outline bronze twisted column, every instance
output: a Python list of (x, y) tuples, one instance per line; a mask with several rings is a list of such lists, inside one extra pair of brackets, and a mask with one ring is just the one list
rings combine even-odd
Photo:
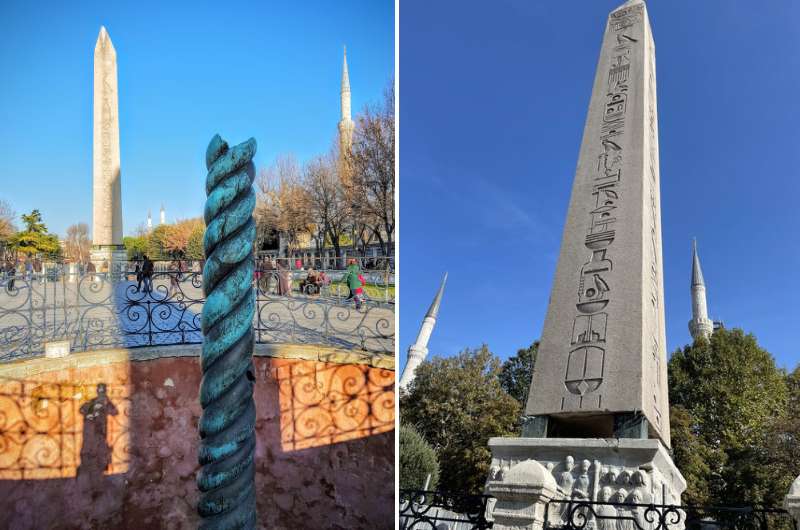
[(201, 359), (202, 379), (200, 391), (201, 404), (199, 461), (202, 467), (197, 479), (200, 496), (198, 511), (203, 519), (200, 529), (250, 529), (256, 527), (254, 454), (255, 450), (255, 406), (253, 398), (254, 372), (252, 357), (254, 339), (252, 326), (255, 298), (253, 289), (255, 224), (252, 215), (255, 204), (255, 196), (252, 185), (255, 174), (252, 159), (256, 150), (256, 141), (252, 138), (232, 148), (216, 134), (207, 148), (206, 159), (207, 166), (204, 246), (206, 261), (203, 271), (203, 283), (206, 299), (202, 314), (203, 345)]

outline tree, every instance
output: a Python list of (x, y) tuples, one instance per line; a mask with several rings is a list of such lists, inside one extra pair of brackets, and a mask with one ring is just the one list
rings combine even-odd
[(394, 196), (395, 190), (395, 142), (394, 97), (393, 83), (390, 83), (385, 92), (383, 105), (372, 109), (367, 108), (357, 119), (357, 126), (354, 133), (353, 143), (347, 164), (351, 172), (349, 183), (349, 194), (353, 203), (360, 207), (358, 217), (372, 223), (371, 230), (383, 247), (386, 255), (390, 253), (393, 239), (395, 224)]
[(169, 230), (169, 225), (163, 224), (158, 224), (150, 233), (148, 237), (147, 252), (148, 256), (152, 259), (157, 259), (165, 257), (167, 252), (166, 247), (167, 234)]
[(10, 204), (3, 200), (0, 200), (0, 260), (3, 256), (10, 243), (10, 241), (16, 232), (16, 228), (14, 222), (16, 215)]
[(303, 175), (295, 158), (290, 155), (284, 155), (276, 158), (270, 166), (260, 172), (257, 181), (257, 203), (255, 213), (257, 228), (257, 244), (260, 248), (261, 244), (276, 233), (282, 233), (287, 239), (290, 250), (298, 247), (303, 235), (314, 233), (314, 223), (309, 213), (307, 190), (303, 182)]
[(123, 239), (123, 245), (125, 246), (127, 253), (128, 260), (134, 260), (139, 259), (148, 252), (148, 238), (143, 236), (125, 236)]
[(196, 238), (198, 230), (201, 234), (201, 241), (204, 228), (203, 219), (197, 218), (180, 220), (173, 224), (169, 225), (164, 225), (168, 228), (164, 231), (163, 247), (166, 252), (176, 257), (185, 257), (190, 240), (194, 234)]
[(463, 492), (481, 493), (487, 477), (491, 459), (488, 443), (489, 437), (513, 435), (520, 410), (519, 403), (502, 389), (499, 382), (500, 361), (485, 345), (477, 349), (465, 349), (456, 356), (447, 358), (435, 357), (417, 367), (415, 379), (400, 399), (401, 421), (414, 427), (435, 448), (440, 464), (440, 483), (442, 489)]
[(65, 257), (70, 260), (77, 263), (85, 263), (89, 260), (91, 245), (91, 241), (88, 234), (88, 226), (85, 222), (71, 225), (67, 229), (67, 235), (65, 241)]
[(416, 489), (420, 490), (424, 488), (428, 475), (432, 476), (426, 489), (435, 491), (439, 476), (439, 466), (435, 451), (416, 430), (412, 425), (401, 425), (399, 435), (399, 461), (400, 489)]
[(738, 329), (729, 330), (721, 329), (715, 332), (709, 341), (702, 339), (674, 353), (669, 363), (669, 386), (671, 410), (672, 445), (675, 449), (675, 463), (690, 483), (684, 498), (687, 503), (738, 504), (760, 504), (777, 505), (786, 492), (783, 486), (792, 470), (774, 467), (775, 455), (770, 453), (768, 441), (774, 433), (774, 426), (783, 419), (787, 398), (787, 387), (784, 375), (777, 367), (770, 353), (758, 346), (755, 337)]
[(194, 227), (189, 237), (186, 248), (186, 258), (194, 260), (201, 260), (205, 258), (203, 242), (205, 230), (205, 226), (201, 223)]
[(516, 399), (524, 409), (526, 403), (531, 384), (534, 365), (538, 351), (539, 341), (537, 340), (532, 343), (528, 348), (518, 350), (516, 355), (510, 358), (503, 363), (499, 377), (501, 387), (510, 395)]
[(21, 217), (26, 230), (18, 232), (11, 237), (9, 241), (10, 246), (21, 252), (29, 255), (42, 254), (53, 256), (58, 254), (61, 250), (58, 238), (53, 234), (48, 233), (39, 210), (35, 209), (29, 214), (23, 214)]
[(304, 181), (308, 200), (309, 213), (319, 226), (323, 237), (323, 242), (328, 241), (333, 245), (336, 258), (341, 255), (340, 244), (348, 227), (349, 213), (344, 189), (337, 170), (337, 164), (334, 156), (330, 155), (326, 157), (318, 157), (306, 165)]
[(787, 403), (785, 409), (785, 414), (775, 418), (768, 441), (768, 451), (771, 456), (770, 468), (787, 470), (774, 478), (776, 481), (775, 490), (787, 492), (793, 478), (800, 475), (800, 364), (794, 370), (786, 376), (785, 381), (787, 388)]

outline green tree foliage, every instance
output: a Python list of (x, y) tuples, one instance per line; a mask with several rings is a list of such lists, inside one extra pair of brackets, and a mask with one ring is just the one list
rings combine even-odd
[(10, 246), (20, 252), (31, 255), (41, 254), (52, 256), (59, 254), (61, 249), (57, 235), (48, 233), (39, 210), (35, 209), (29, 214), (24, 214), (21, 216), (25, 229), (13, 235), (9, 241)]
[(674, 353), (669, 363), (669, 385), (671, 410), (672, 445), (675, 450), (675, 462), (686, 478), (689, 485), (683, 502), (726, 505), (752, 503), (778, 505), (786, 492), (786, 477), (796, 471), (779, 465), (769, 443), (777, 425), (781, 425), (786, 415), (787, 387), (784, 373), (776, 367), (773, 357), (758, 345), (754, 336), (739, 329), (728, 330), (720, 329), (712, 335), (710, 342), (703, 339)]
[(190, 234), (186, 247), (185, 254), (186, 258), (194, 260), (200, 260), (204, 259), (204, 252), (203, 241), (205, 230), (205, 225), (199, 224), (194, 226)]
[(169, 225), (163, 224), (159, 224), (149, 234), (148, 239), (147, 254), (152, 259), (167, 257), (167, 240), (169, 229)]
[(423, 489), (427, 476), (431, 474), (431, 479), (428, 485), (429, 490), (435, 490), (439, 477), (439, 464), (435, 451), (416, 430), (412, 425), (401, 425), (399, 435), (400, 489)]
[(401, 398), (400, 409), (403, 423), (412, 425), (436, 450), (440, 465), (440, 488), (444, 490), (481, 493), (487, 477), (491, 459), (488, 441), (491, 437), (513, 435), (520, 411), (520, 404), (500, 387), (499, 376), (501, 368), (499, 359), (485, 345), (477, 349), (466, 349), (454, 357), (435, 357), (417, 367), (415, 379)]
[(501, 386), (506, 392), (517, 400), (523, 408), (525, 407), (532, 378), (533, 368), (535, 363), (539, 345), (539, 341), (536, 341), (527, 348), (519, 349), (515, 355), (504, 362), (501, 369), (499, 377)]
[(768, 438), (768, 450), (772, 457), (772, 465), (777, 469), (785, 469), (789, 471), (776, 477), (777, 482), (776, 489), (784, 492), (788, 491), (791, 481), (800, 474), (800, 364), (785, 378), (787, 389), (787, 404), (785, 410), (785, 414), (775, 419), (772, 435)]
[(127, 236), (123, 238), (123, 245), (125, 246), (127, 253), (128, 260), (140, 259), (143, 255), (148, 252), (148, 240), (146, 237), (136, 236)]

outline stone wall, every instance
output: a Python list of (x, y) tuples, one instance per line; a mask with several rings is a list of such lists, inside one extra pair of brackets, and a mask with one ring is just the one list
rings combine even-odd
[[(197, 421), (201, 412), (197, 396), (201, 376), (197, 356), (157, 357), (146, 360), (129, 360), (125, 350), (74, 355), (64, 359), (40, 359), (0, 366), (0, 528), (55, 528), (196, 528)], [(313, 528), (345, 529), (394, 527), (394, 373), (387, 359), (357, 359), (343, 351), (320, 352), (314, 357), (338, 361), (307, 360), (309, 347), (298, 347), (284, 358), (256, 357), (257, 455), (258, 510), (261, 528), (282, 529)], [(138, 358), (155, 357), (137, 349)]]

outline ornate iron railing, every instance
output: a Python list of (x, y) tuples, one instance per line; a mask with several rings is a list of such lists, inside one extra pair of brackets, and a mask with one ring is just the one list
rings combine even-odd
[[(114, 347), (130, 347), (202, 343), (200, 319), (204, 302), (201, 273), (170, 270), (152, 273), (152, 291), (145, 292), (146, 282), (138, 282), (135, 273), (129, 270), (114, 273), (88, 272), (81, 274), (64, 269), (55, 274), (0, 276), (0, 363), (43, 354), (45, 342), (68, 340), (73, 351)], [(363, 300), (358, 309), (345, 284), (342, 271), (327, 271), (322, 281), (309, 282), (307, 271), (270, 270), (257, 272), (255, 279), (256, 311), (254, 326), (257, 342), (322, 344), (390, 354), (394, 349), (394, 278), (392, 272), (363, 272), (366, 282)]]
[(493, 497), (484, 495), (468, 495), (434, 491), (406, 490), (400, 489), (400, 530), (485, 530), (493, 527), (493, 522), (487, 519), (487, 503)]
[(552, 530), (697, 530), (797, 530), (797, 524), (786, 510), (748, 506), (736, 507), (708, 506), (710, 507), (607, 502), (570, 499), (572, 500), (550, 500), (545, 508), (544, 528)]

